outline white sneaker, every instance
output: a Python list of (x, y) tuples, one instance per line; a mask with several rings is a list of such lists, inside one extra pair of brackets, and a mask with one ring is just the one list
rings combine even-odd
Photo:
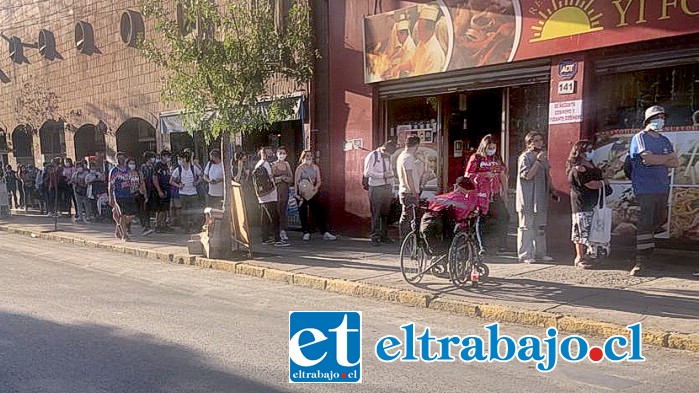
[(532, 258), (530, 258), (522, 260), (523, 263), (528, 264), (535, 264), (536, 262), (536, 260)]
[(285, 241), (287, 241), (289, 239), (286, 233), (287, 232), (283, 230), (281, 231), (280, 232), (280, 238)]
[(303, 237), (302, 238), (303, 241), (309, 241), (310, 239), (310, 233), (304, 233)]
[(325, 232), (323, 236), (323, 239), (329, 241), (333, 241), (337, 239), (337, 237), (333, 235), (328, 232)]
[(541, 261), (548, 262), (554, 261), (554, 258), (553, 258), (549, 256), (544, 256), (540, 258)]

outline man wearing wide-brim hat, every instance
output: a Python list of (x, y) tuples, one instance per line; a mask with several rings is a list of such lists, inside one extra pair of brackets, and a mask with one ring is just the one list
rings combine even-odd
[(666, 136), (662, 135), (667, 115), (663, 107), (658, 105), (654, 105), (645, 110), (644, 129), (633, 136), (630, 147), (629, 156), (631, 163), (631, 177), (633, 190), (640, 208), (637, 225), (636, 250), (636, 263), (629, 275), (637, 275), (643, 268), (655, 247), (654, 236), (667, 221), (668, 201), (670, 189), (669, 169), (679, 166), (678, 158), (670, 141)]

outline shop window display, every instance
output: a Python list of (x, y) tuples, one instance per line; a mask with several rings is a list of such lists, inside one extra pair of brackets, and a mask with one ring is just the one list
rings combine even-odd
[(699, 64), (598, 76), (596, 85), (605, 87), (597, 91), (597, 124), (595, 162), (604, 172), (606, 178), (611, 179), (614, 192), (609, 198), (609, 205), (614, 209), (613, 224), (613, 234), (620, 236), (635, 236), (638, 211), (630, 180), (623, 173), (623, 163), (627, 155), (632, 136), (643, 128), (644, 111), (647, 107), (658, 104), (664, 107), (668, 115), (663, 133), (673, 144), (679, 159), (679, 167), (670, 172), (671, 190), (668, 205), (668, 221), (659, 237), (691, 242), (699, 241), (699, 123), (692, 118), (699, 108)]

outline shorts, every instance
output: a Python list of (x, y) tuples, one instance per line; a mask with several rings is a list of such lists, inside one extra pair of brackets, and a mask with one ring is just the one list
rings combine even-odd
[(129, 197), (127, 198), (116, 198), (116, 202), (120, 209), (122, 215), (135, 216), (138, 212), (138, 206), (134, 197)]

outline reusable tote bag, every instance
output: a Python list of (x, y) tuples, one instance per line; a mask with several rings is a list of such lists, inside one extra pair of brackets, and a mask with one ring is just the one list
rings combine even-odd
[(595, 206), (593, 213), (592, 223), (590, 228), (589, 241), (596, 243), (605, 244), (609, 243), (611, 239), (612, 219), (612, 209), (606, 206), (606, 201), (605, 190), (603, 188), (599, 190), (598, 202)]

